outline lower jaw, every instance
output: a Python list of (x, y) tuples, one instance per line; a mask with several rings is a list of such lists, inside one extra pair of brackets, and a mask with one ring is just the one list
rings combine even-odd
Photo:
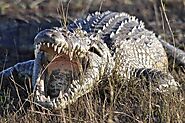
[[(79, 80), (76, 79), (70, 83), (66, 93), (62, 90), (63, 91), (58, 92), (58, 94), (54, 96), (49, 94), (47, 94), (47, 89), (48, 91), (46, 84), (47, 82), (44, 80), (47, 78), (45, 72), (43, 72), (42, 76), (38, 76), (37, 74), (38, 78), (35, 82), (35, 87), (34, 96), (36, 104), (37, 104), (48, 109), (58, 109), (65, 108), (67, 104), (71, 102), (71, 100), (70, 98), (74, 96), (74, 95), (81, 87)], [(64, 58), (59, 57), (59, 58), (55, 60), (56, 61), (50, 63), (50, 64), (46, 66), (47, 68), (47, 69), (42, 67), (40, 70), (43, 71), (47, 71), (46, 73), (50, 75), (51, 75), (52, 71), (56, 69), (60, 69), (62, 71), (67, 71), (64, 69), (69, 69), (70, 67), (70, 70), (78, 74), (79, 68), (79, 62), (75, 61), (72, 61), (68, 60), (68, 57)], [(73, 92), (71, 90), (77, 90)], [(69, 83), (69, 80), (66, 82)], [(37, 62), (40, 63), (42, 62)], [(58, 66), (61, 65), (60, 67)], [(57, 64), (59, 65), (56, 65)]]
[(65, 92), (62, 90), (59, 91), (57, 95), (54, 96), (46, 94), (47, 90), (44, 85), (44, 80), (40, 79), (42, 80), (38, 80), (39, 82), (36, 87), (35, 94), (35, 100), (36, 104), (37, 104), (48, 109), (62, 109), (66, 108), (66, 105), (71, 102), (71, 97), (74, 97), (75, 93), (78, 92), (78, 91), (81, 87), (79, 83), (79, 80), (73, 80), (71, 84), (69, 85), (68, 89), (66, 89), (67, 91)]

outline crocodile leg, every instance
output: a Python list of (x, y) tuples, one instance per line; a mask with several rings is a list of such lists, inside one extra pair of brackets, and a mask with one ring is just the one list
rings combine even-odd
[(155, 87), (154, 91), (163, 92), (170, 90), (170, 91), (175, 90), (177, 90), (179, 86), (177, 82), (174, 79), (170, 73), (165, 73), (161, 71), (154, 69), (144, 68), (140, 68), (138, 69), (134, 69), (132, 73), (133, 76), (137, 78), (139, 78), (143, 80), (145, 80), (150, 83), (155, 84), (157, 84), (154, 86), (158, 88), (156, 89)]
[[(19, 63), (17, 64), (12, 67), (8, 68), (5, 70), (1, 72), (0, 73), (1, 80), (0, 85), (0, 87), (1, 91), (8, 90), (10, 90), (10, 96), (14, 98), (16, 98), (18, 95), (17, 91), (19, 92), (20, 96), (21, 97), (25, 97), (25, 95), (26, 94), (27, 96), (27, 91), (28, 91), (27, 89), (31, 90), (31, 86), (30, 88), (29, 85), (29, 81), (28, 81), (31, 77), (32, 76), (32, 72), (33, 68), (34, 60), (30, 60), (25, 62)], [(25, 87), (29, 87), (29, 88), (26, 89)], [(24, 95), (24, 96), (22, 96), (20, 95)], [(23, 91), (24, 93), (22, 93)], [(31, 83), (31, 80), (30, 81)]]
[(0, 71), (1, 80), (7, 78), (11, 76), (11, 75), (18, 74), (19, 77), (27, 76), (31, 77), (29, 76), (32, 76), (32, 72), (33, 68), (34, 60), (30, 60), (25, 62), (19, 63), (18, 63), (12, 67), (8, 68), (7, 69), (2, 71), (1, 73)]

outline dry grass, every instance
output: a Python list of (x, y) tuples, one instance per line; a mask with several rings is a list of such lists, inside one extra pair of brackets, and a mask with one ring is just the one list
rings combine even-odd
[[(9, 98), (9, 92), (6, 92), (7, 97), (0, 93), (0, 106), (4, 105), (3, 109), (6, 113), (5, 116), (0, 118), (0, 122), (42, 122), (58, 122), (71, 123), (76, 122), (97, 123), (106, 122), (113, 123), (111, 122), (122, 123), (128, 122), (145, 123), (151, 122), (172, 123), (181, 123), (185, 122), (185, 82), (184, 84), (185, 79), (184, 68), (177, 66), (173, 67), (172, 61), (171, 65), (170, 70), (177, 81), (180, 81), (181, 87), (178, 92), (156, 93), (152, 92), (153, 88), (146, 87), (145, 82), (137, 80), (123, 81), (119, 77), (115, 75), (103, 82), (108, 84), (105, 85), (103, 84), (96, 87), (94, 91), (80, 98), (77, 102), (70, 106), (66, 109), (59, 112), (54, 113), (46, 110), (38, 110), (35, 106), (31, 100), (31, 94), (29, 101), (31, 106), (27, 109), (22, 108), (28, 103), (20, 101), (19, 103), (20, 109), (16, 111), (10, 112), (8, 106), (11, 109), (14, 104), (8, 103), (7, 105), (5, 102), (10, 102), (13, 100)], [(169, 1), (159, 3), (154, 0), (152, 0), (148, 3), (153, 6), (154, 10), (153, 12), (149, 11), (151, 9), (144, 9), (139, 11), (143, 14), (138, 16), (143, 19), (147, 23), (147, 27), (151, 28), (156, 27), (155, 31), (163, 35), (162, 36), (171, 41), (176, 42), (179, 47), (183, 48), (177, 40), (183, 40), (184, 38), (174, 34), (173, 29), (174, 29), (173, 22), (167, 15), (168, 9), (164, 7)], [(70, 16), (74, 14), (73, 10), (77, 10), (82, 8), (82, 3), (77, 5), (79, 7), (69, 8)], [(135, 3), (140, 5), (139, 9), (142, 7), (140, 3), (133, 0), (124, 1), (119, 3), (126, 3), (130, 5)], [(114, 5), (111, 0), (110, 1), (101, 3), (103, 11), (110, 4)], [(100, 5), (100, 3), (92, 3), (84, 10), (88, 10), (93, 11), (90, 5)], [(32, 8), (38, 8), (37, 4), (41, 4), (36, 2), (35, 4), (32, 4)], [(144, 8), (146, 8), (147, 0), (141, 0), (144, 4)], [(1, 11), (3, 10), (3, 13), (6, 13), (5, 7), (3, 8), (1, 6)], [(134, 14), (133, 10), (132, 12), (128, 7), (128, 11)], [(183, 28), (179, 30), (183, 35)], [(150, 13), (156, 14), (152, 17)], [(176, 15), (172, 15), (175, 19), (176, 19)], [(177, 2), (182, 2), (184, 1), (178, 0)], [(83, 13), (87, 13), (87, 11), (83, 11)], [(66, 17), (66, 14), (61, 15)], [(97, 10), (96, 6), (93, 8)], [(175, 29), (176, 32), (178, 29)], [(122, 11), (121, 9), (118, 11)]]
[[(153, 88), (149, 89), (143, 81), (135, 80), (125, 81), (117, 80), (118, 77), (113, 76), (113, 78), (111, 78), (106, 82), (109, 83), (105, 86), (103, 84), (97, 87), (96, 87), (94, 91), (86, 95), (85, 95), (72, 105), (71, 105), (66, 109), (59, 112), (52, 112), (45, 110), (37, 110), (33, 104), (31, 104), (31, 108), (28, 108), (26, 111), (22, 108), (15, 112), (8, 113), (8, 111), (6, 116), (0, 119), (1, 122), (68, 122), (91, 122), (95, 123), (106, 122), (139, 122), (143, 123), (154, 122), (175, 122), (182, 123), (185, 121), (184, 117), (185, 115), (184, 108), (185, 110), (184, 96), (184, 92), (181, 88), (178, 92), (156, 93), (152, 92)], [(181, 81), (185, 80), (184, 76)]]

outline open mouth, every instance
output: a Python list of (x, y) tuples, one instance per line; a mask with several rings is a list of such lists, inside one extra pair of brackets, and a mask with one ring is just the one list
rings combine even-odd
[(56, 52), (53, 47), (49, 47), (42, 44), (41, 45), (40, 51), (44, 51), (44, 59), (45, 59), (42, 64), (43, 70), (44, 86), (45, 87), (44, 89), (45, 95), (51, 97), (51, 98), (55, 98), (59, 96), (59, 94), (62, 94), (67, 93), (69, 87), (74, 85), (73, 81), (79, 81), (82, 76), (82, 75), (85, 70), (87, 63), (85, 63), (89, 60), (85, 59), (85, 57), (79, 58), (76, 52), (72, 53), (74, 55), (71, 55), (71, 52), (66, 51), (60, 52)]
[[(67, 105), (72, 103), (76, 101), (80, 97), (89, 92), (93, 89), (95, 84), (97, 84), (101, 77), (104, 73), (105, 68), (108, 64), (107, 58), (112, 61), (111, 55), (107, 47), (104, 43), (100, 42), (95, 42), (98, 40), (95, 38), (87, 35), (83, 35), (78, 29), (75, 33), (66, 32), (65, 34), (62, 30), (57, 28), (58, 29), (51, 29), (45, 30), (39, 33), (35, 38), (35, 59), (33, 71), (32, 84), (34, 88), (34, 98), (35, 102), (44, 107), (55, 110), (60, 109), (64, 109)], [(113, 67), (114, 64), (109, 64), (109, 67)], [(110, 68), (106, 70), (111, 70)]]
[[(49, 39), (46, 35), (42, 37), (37, 37), (37, 40), (41, 40), (36, 44), (36, 50), (37, 54), (39, 53), (43, 54), (41, 59), (37, 59), (35, 60), (39, 60), (40, 65), (35, 68), (37, 72), (38, 76), (35, 83), (36, 83), (35, 88), (35, 101), (43, 106), (47, 108), (58, 108), (58, 106), (63, 107), (62, 105), (64, 105), (70, 101), (73, 96), (74, 98), (76, 93), (77, 95), (82, 85), (81, 80), (83, 79), (83, 75), (86, 71), (88, 66), (88, 58), (85, 51), (80, 49), (79, 45), (71, 46), (69, 46), (69, 44), (65, 42), (59, 44), (53, 43), (49, 43), (54, 39)], [(63, 37), (61, 38), (59, 39), (63, 39)]]

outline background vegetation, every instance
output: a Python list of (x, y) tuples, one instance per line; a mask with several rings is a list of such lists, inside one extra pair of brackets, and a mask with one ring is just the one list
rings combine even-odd
[[(180, 82), (181, 86), (178, 92), (174, 93), (171, 92), (162, 94), (151, 93), (140, 81), (138, 81), (120, 82), (119, 77), (115, 76), (107, 81), (108, 85), (106, 86), (100, 85), (92, 92), (82, 97), (75, 103), (59, 113), (54, 113), (47, 111), (37, 111), (33, 106), (25, 111), (23, 108), (13, 113), (7, 113), (5, 117), (1, 117), (0, 122), (74, 122), (85, 122), (89, 123), (94, 122), (114, 122), (118, 123), (131, 122), (136, 122), (143, 123), (148, 122), (177, 123), (175, 122), (181, 123), (185, 122), (185, 79), (184, 68), (180, 66), (175, 66), (174, 68), (171, 62), (169, 68), (176, 80)], [(96, 11), (104, 11), (108, 10), (121, 12), (123, 11), (136, 16), (145, 22), (147, 28), (162, 36), (167, 41), (185, 51), (185, 0), (58, 0), (13, 0), (0, 0), (0, 20), (1, 24), (7, 22), (7, 18), (11, 17), (12, 19), (29, 20), (29, 15), (33, 18), (37, 16), (41, 17), (50, 16), (61, 19), (61, 23), (65, 24), (65, 17), (72, 21), (76, 18), (84, 17), (89, 13)], [(3, 48), (1, 58), (1, 68), (3, 69), (17, 62), (33, 58), (33, 54), (16, 54), (6, 53), (9, 48), (5, 47)], [(8, 64), (6, 64), (5, 56), (7, 59)], [(17, 59), (10, 59), (15, 57)]]

